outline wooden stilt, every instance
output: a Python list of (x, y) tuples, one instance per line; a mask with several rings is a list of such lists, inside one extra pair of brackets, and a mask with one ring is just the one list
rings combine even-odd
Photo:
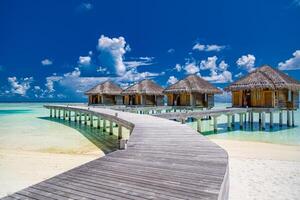
[(279, 116), (279, 126), (282, 127), (283, 123), (283, 113), (280, 109)]
[(71, 121), (71, 111), (69, 109), (69, 114), (68, 121)]
[(101, 119), (98, 115), (97, 122), (97, 129), (100, 129), (100, 125)]
[(61, 111), (62, 110), (58, 109), (58, 119), (62, 118), (61, 117)]
[(77, 122), (77, 112), (75, 110), (74, 117), (74, 122)]
[(112, 135), (113, 135), (113, 121), (108, 121), (110, 122), (109, 125), (109, 134)]
[(52, 109), (50, 107), (49, 111), (50, 109), (50, 118), (52, 118)]
[(213, 122), (214, 126), (213, 124), (214, 130), (215, 134), (217, 131), (217, 116), (213, 116)]
[(87, 125), (87, 114), (85, 112), (84, 117), (84, 124)]
[(265, 112), (262, 112), (261, 115), (262, 117), (261, 122), (261, 126), (262, 130), (265, 130)]
[(251, 123), (251, 112), (249, 110), (248, 115), (248, 123)]
[(235, 115), (233, 113), (232, 117), (231, 126), (234, 127), (235, 121)]
[(227, 115), (227, 129), (230, 130), (231, 129), (230, 116), (231, 115)]
[(93, 128), (93, 116), (94, 115), (90, 114), (90, 127)]
[(106, 132), (106, 121), (107, 120), (103, 119), (103, 132)]
[(240, 113), (239, 115), (240, 125), (240, 129), (244, 128), (243, 127), (243, 121), (244, 123), (243, 118), (243, 113)]
[(56, 115), (56, 109), (54, 109), (54, 118), (58, 117)]
[(63, 120), (67, 119), (66, 118), (66, 112), (64, 108), (63, 110)]
[(78, 116), (79, 114), (79, 122), (81, 125), (82, 121), (81, 117), (82, 119), (82, 113), (79, 112)]
[(270, 128), (273, 128), (273, 114), (274, 113), (270, 112)]
[(290, 127), (291, 127), (291, 119), (289, 118), (291, 118), (290, 114), (290, 110), (287, 110), (287, 126)]
[(201, 132), (201, 118), (197, 119), (197, 130), (200, 134)]
[(262, 114), (263, 113), (259, 112), (259, 124), (261, 124), (262, 120)]
[(292, 126), (294, 127), (295, 126), (294, 115), (294, 110), (290, 111), (292, 112)]

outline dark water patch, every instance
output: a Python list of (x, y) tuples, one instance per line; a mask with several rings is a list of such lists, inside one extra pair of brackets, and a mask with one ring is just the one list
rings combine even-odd
[(11, 109), (9, 110), (0, 110), (0, 115), (7, 115), (18, 114), (22, 114), (29, 113), (33, 110), (27, 109)]

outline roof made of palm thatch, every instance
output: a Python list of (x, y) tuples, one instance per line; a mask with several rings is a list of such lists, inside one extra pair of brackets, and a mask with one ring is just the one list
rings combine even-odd
[(126, 94), (130, 95), (134, 94), (159, 95), (163, 95), (162, 93), (164, 89), (153, 81), (151, 80), (146, 79), (134, 85), (129, 87), (122, 92), (122, 94)]
[(282, 72), (267, 65), (263, 65), (252, 72), (233, 83), (224, 89), (227, 91), (247, 90), (254, 89), (287, 89), (295, 91), (296, 90), (300, 90), (300, 82), (292, 78), (286, 74)]
[(122, 89), (117, 85), (111, 81), (106, 81), (104, 82), (99, 84), (95, 86), (89, 90), (85, 92), (85, 95), (91, 95), (95, 94), (106, 95), (121, 95)]
[(188, 76), (184, 79), (179, 81), (172, 85), (171, 85), (164, 90), (164, 93), (168, 94), (169, 93), (189, 93), (193, 92), (211, 94), (215, 94), (222, 93), (222, 91), (211, 84), (207, 81), (203, 79), (197, 75), (193, 74), (195, 75), (190, 75)]

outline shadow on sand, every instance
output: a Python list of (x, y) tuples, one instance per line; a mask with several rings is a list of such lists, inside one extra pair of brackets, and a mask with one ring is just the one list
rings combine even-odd
[(89, 126), (82, 124), (72, 122), (74, 121), (69, 121), (61, 119), (46, 117), (37, 117), (40, 119), (56, 122), (72, 128), (75, 129), (101, 150), (106, 154), (107, 154), (114, 151), (118, 149), (117, 140), (117, 136), (113, 135), (109, 135), (109, 133), (105, 132), (101, 129), (93, 128)]

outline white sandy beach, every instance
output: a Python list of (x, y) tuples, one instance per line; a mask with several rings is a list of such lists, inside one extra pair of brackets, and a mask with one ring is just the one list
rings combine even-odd
[(44, 153), (28, 151), (12, 150), (0, 150), (0, 197), (2, 197), (15, 192), (29, 186), (44, 180), (68, 170), (90, 161), (100, 157), (104, 155), (104, 154), (98, 151), (96, 152), (90, 152), (86, 154), (71, 154), (49, 153)]
[(228, 151), (230, 164), (230, 189), (229, 200), (245, 200), (249, 199), (270, 200), (281, 200), (285, 199), (294, 200), (299, 199), (300, 195), (300, 146), (292, 146), (255, 142), (235, 141), (233, 140), (211, 139), (216, 143)]

